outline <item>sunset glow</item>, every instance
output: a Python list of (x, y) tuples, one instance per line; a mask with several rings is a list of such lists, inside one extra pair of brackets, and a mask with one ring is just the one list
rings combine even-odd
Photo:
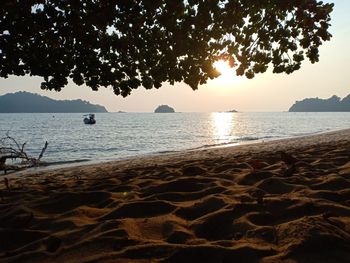
[(217, 61), (213, 63), (215, 64), (213, 64), (216, 70), (220, 72), (222, 76), (223, 75), (229, 75), (234, 72), (233, 68), (231, 68), (228, 61), (220, 60)]
[(213, 64), (214, 68), (221, 74), (217, 79), (214, 80), (217, 82), (221, 85), (231, 85), (237, 83), (237, 82), (240, 78), (237, 76), (234, 68), (230, 67), (229, 62), (224, 60), (218, 60)]

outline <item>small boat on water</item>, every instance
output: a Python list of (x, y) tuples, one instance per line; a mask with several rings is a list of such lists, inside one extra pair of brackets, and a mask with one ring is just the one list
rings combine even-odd
[(83, 120), (85, 124), (95, 124), (96, 122), (95, 118), (95, 114), (87, 114), (89, 115), (84, 115), (84, 119)]

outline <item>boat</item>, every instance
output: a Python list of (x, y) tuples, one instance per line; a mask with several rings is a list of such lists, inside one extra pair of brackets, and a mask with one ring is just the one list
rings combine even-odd
[(87, 114), (89, 115), (84, 115), (84, 119), (83, 120), (85, 124), (95, 124), (96, 122), (95, 118), (95, 114)]

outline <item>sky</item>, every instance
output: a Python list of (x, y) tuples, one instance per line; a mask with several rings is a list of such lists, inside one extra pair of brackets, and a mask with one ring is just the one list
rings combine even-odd
[(126, 98), (114, 95), (111, 88), (101, 88), (96, 92), (85, 86), (78, 86), (71, 82), (60, 92), (52, 91), (45, 91), (40, 89), (41, 78), (28, 76), (22, 77), (12, 76), (6, 79), (0, 78), (0, 95), (21, 91), (36, 93), (56, 99), (81, 99), (105, 106), (108, 111), (113, 112), (119, 111), (134, 112), (153, 112), (158, 105), (167, 104), (179, 112), (206, 112), (225, 111), (234, 109), (243, 112), (273, 112), (288, 111), (289, 107), (297, 100), (316, 97), (327, 98), (336, 95), (342, 98), (350, 93), (350, 54), (349, 50), (350, 44), (350, 0), (345, 0), (323, 1), (335, 3), (335, 9), (331, 15), (332, 19), (330, 31), (333, 36), (332, 40), (323, 44), (320, 49), (320, 62), (313, 64), (305, 60), (300, 70), (288, 75), (284, 74), (274, 74), (270, 71), (265, 73), (256, 75), (254, 79), (249, 80), (244, 77), (224, 76), (214, 80), (210, 80), (207, 84), (200, 86), (198, 90), (194, 91), (184, 83), (178, 83), (173, 86), (166, 83), (159, 89), (146, 90), (141, 87), (133, 92)]

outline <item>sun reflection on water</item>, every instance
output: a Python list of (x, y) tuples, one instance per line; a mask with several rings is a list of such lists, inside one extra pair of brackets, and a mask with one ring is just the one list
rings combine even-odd
[(212, 128), (213, 138), (216, 142), (217, 143), (226, 143), (230, 141), (231, 136), (234, 124), (233, 119), (234, 114), (233, 113), (223, 112), (216, 112), (211, 114), (212, 122)]

